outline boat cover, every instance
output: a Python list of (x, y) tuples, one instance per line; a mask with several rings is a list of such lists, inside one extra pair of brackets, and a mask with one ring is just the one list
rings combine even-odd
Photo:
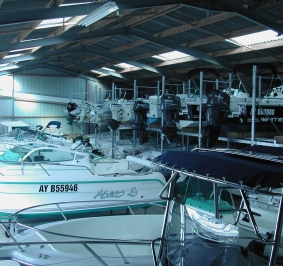
[(283, 156), (283, 147), (264, 146), (260, 146), (254, 145), (256, 146), (247, 145), (247, 146), (241, 149), (241, 150), (246, 151), (248, 151), (252, 153), (257, 153), (261, 154), (270, 155), (281, 157)]
[(57, 121), (51, 121), (47, 124), (46, 128), (50, 128), (50, 126), (56, 126), (57, 129), (59, 129), (61, 125), (61, 122)]
[(1, 155), (0, 156), (0, 161), (5, 162), (18, 162), (21, 157), (18, 153), (14, 153), (12, 150), (8, 150)]
[(222, 181), (224, 176), (226, 181), (237, 184), (237, 185), (242, 184), (251, 188), (255, 188), (257, 186), (264, 188), (269, 187), (278, 188), (282, 187), (283, 181), (283, 163), (261, 158), (257, 158), (234, 154), (228, 154), (212, 152), (200, 152), (192, 151), (194, 152), (178, 151), (168, 151), (155, 159), (161, 163), (179, 170), (183, 169), (189, 172), (195, 172), (200, 175), (213, 177)]

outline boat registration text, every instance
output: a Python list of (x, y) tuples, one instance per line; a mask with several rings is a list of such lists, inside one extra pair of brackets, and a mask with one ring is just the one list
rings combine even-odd
[(62, 184), (60, 185), (40, 185), (39, 190), (39, 192), (69, 192), (78, 191), (78, 184)]

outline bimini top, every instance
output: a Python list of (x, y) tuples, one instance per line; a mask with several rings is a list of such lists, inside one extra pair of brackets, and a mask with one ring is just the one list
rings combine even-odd
[(263, 157), (258, 158), (255, 156), (245, 155), (244, 153), (238, 154), (236, 152), (232, 153), (214, 152), (200, 152), (194, 151), (190, 152), (180, 151), (169, 151), (156, 158), (158, 159), (156, 160), (170, 167), (174, 167), (174, 169), (185, 170), (189, 172), (194, 172), (200, 175), (207, 176), (223, 181), (224, 176), (226, 181), (239, 185), (242, 181), (242, 185), (252, 188), (259, 186), (262, 188), (268, 187), (279, 188), (283, 186), (283, 161), (273, 159), (267, 157), (263, 158)]

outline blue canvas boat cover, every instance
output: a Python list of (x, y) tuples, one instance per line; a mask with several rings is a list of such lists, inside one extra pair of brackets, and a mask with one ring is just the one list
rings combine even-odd
[(16, 153), (11, 150), (8, 150), (1, 155), (0, 156), (0, 161), (5, 162), (18, 162), (21, 157), (18, 153)]
[(257, 186), (261, 186), (261, 188), (271, 187), (274, 188), (280, 188), (283, 184), (283, 164), (277, 160), (273, 161), (270, 159), (257, 158), (246, 156), (216, 152), (200, 152), (192, 151), (194, 152), (178, 151), (169, 151), (157, 157), (156, 161), (160, 162), (176, 169), (182, 170), (181, 169), (196, 173), (205, 176), (209, 175), (209, 176), (223, 181), (224, 176), (226, 181), (239, 185), (243, 182), (242, 184), (251, 188), (255, 188)]

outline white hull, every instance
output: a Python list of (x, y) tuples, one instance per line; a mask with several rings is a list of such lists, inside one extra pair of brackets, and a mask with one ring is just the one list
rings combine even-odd
[[(126, 201), (138, 200), (147, 201), (157, 201), (159, 193), (165, 184), (165, 180), (162, 174), (157, 173), (134, 173), (127, 175), (118, 175), (110, 174), (106, 176), (88, 175), (78, 175), (72, 176), (60, 175), (45, 177), (24, 177), (26, 176), (15, 177), (11, 176), (7, 177), (1, 177), (0, 186), (0, 210), (2, 215), (12, 214), (22, 209), (28, 208), (32, 206), (62, 202), (60, 208), (66, 212), (75, 212), (105, 208), (105, 203), (115, 206), (122, 206), (126, 207)], [(44, 214), (54, 212), (59, 212), (57, 205), (55, 204), (27, 210), (21, 214)]]
[[(21, 242), (42, 242), (39, 244), (21, 245), (22, 251), (14, 242), (11, 246), (3, 244), (0, 249), (0, 258), (7, 258), (33, 265), (66, 265), (70, 266), (85, 265), (110, 265), (121, 266), (127, 264), (135, 266), (142, 266), (153, 265), (152, 251), (150, 245), (153, 240), (160, 237), (163, 219), (164, 215), (151, 215), (133, 215), (113, 216), (77, 219), (46, 224), (38, 226), (37, 229), (44, 230), (45, 232), (32, 229), (27, 230), (19, 235), (15, 236), (16, 241)], [(53, 243), (43, 243), (50, 240)], [(51, 232), (56, 234), (45, 233), (46, 231)], [(66, 242), (59, 244), (54, 242), (60, 242)], [(102, 261), (106, 264), (101, 263)]]

